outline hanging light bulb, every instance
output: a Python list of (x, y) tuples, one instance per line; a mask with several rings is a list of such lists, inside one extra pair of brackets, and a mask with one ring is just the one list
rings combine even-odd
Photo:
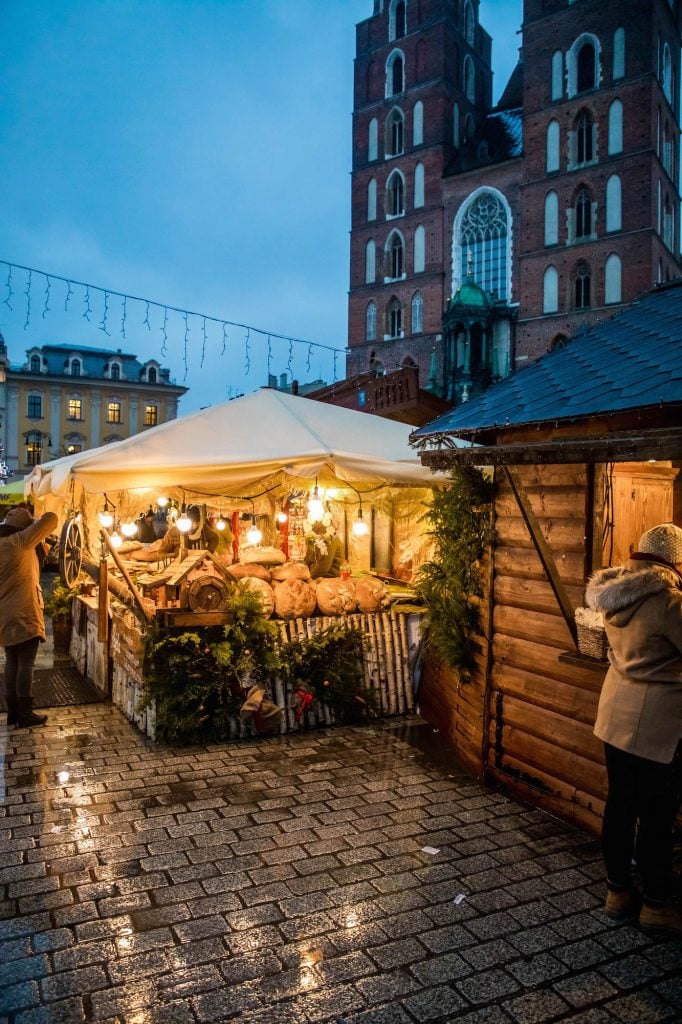
[(246, 536), (248, 543), (254, 546), (260, 544), (263, 536), (261, 530), (257, 527), (255, 514), (252, 517), (252, 524), (247, 531)]
[(316, 520), (314, 521), (321, 519), (324, 513), (324, 509), (323, 504), (320, 498), (317, 481), (311, 493), (311, 496), (307, 503), (308, 511), (311, 519)]
[(183, 502), (180, 516), (176, 520), (175, 524), (181, 533), (188, 533), (192, 527), (192, 521), (188, 515), (187, 515), (185, 503)]
[(120, 529), (125, 538), (131, 538), (138, 532), (138, 528), (136, 522), (129, 521), (121, 524)]
[(105, 529), (110, 529), (114, 523), (114, 516), (105, 494), (105, 500), (104, 507), (98, 514), (98, 519), (101, 526)]
[(356, 537), (366, 536), (369, 530), (368, 524), (364, 521), (362, 508), (361, 504), (358, 511), (357, 519), (352, 523), (352, 532)]
[(119, 533), (115, 532), (110, 536), (110, 540), (113, 547), (117, 549), (121, 547), (123, 540)]
[(219, 512), (219, 515), (215, 523), (215, 528), (219, 531), (223, 532), (226, 528), (227, 523), (226, 522), (222, 515), (222, 512)]
[(276, 521), (281, 524), (288, 522), (288, 514), (282, 507), (276, 514)]
[(169, 503), (169, 497), (161, 496), (157, 498), (157, 503), (159, 508), (163, 509), (167, 507)]

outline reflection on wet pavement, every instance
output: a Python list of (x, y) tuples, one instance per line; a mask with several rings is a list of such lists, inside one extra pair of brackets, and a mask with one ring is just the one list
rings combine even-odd
[(616, 925), (602, 915), (602, 870), (596, 842), (540, 812), (520, 805), (462, 775), (431, 729), (413, 720), (205, 748), (166, 749), (150, 745), (109, 706), (52, 709), (46, 729), (9, 731), (0, 723), (2, 805), (0, 809), (0, 1024), (103, 1022), (110, 1024), (201, 1024), (218, 1020), (262, 1024), (458, 1022), (472, 1024), (560, 1020), (589, 1023), (682, 1020), (682, 988), (679, 971), (682, 944), (652, 940), (630, 925)]

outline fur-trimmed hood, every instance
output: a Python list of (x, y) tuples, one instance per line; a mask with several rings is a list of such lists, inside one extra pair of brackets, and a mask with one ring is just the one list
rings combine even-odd
[(621, 567), (609, 568), (598, 571), (589, 579), (586, 590), (586, 603), (588, 607), (599, 611), (615, 625), (623, 626), (630, 620), (635, 611), (650, 597), (663, 591), (669, 590), (682, 589), (682, 581), (679, 574), (673, 569), (652, 562), (631, 560)]

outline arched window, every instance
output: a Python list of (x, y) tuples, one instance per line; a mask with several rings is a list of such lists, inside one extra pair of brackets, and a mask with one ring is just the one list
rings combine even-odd
[(386, 193), (386, 206), (387, 216), (393, 217), (403, 215), (405, 211), (404, 204), (404, 180), (400, 171), (394, 170), (388, 179)]
[(563, 94), (563, 54), (561, 50), (556, 50), (552, 56), (551, 75), (551, 100), (558, 100), (562, 98)]
[(370, 301), (367, 306), (366, 311), (365, 337), (367, 341), (371, 341), (376, 340), (377, 312), (377, 308), (374, 301)]
[(418, 225), (414, 232), (414, 273), (422, 273), (425, 269), (425, 230), (422, 225)]
[(595, 88), (596, 84), (596, 54), (594, 45), (589, 41), (585, 41), (577, 52), (577, 72), (576, 91), (579, 93)]
[(402, 306), (397, 298), (393, 297), (390, 301), (387, 308), (387, 334), (392, 339), (398, 338), (402, 336), (403, 327)]
[(376, 273), (376, 248), (374, 240), (370, 239), (366, 244), (365, 251), (365, 283), (372, 283), (375, 281)]
[(583, 165), (592, 162), (594, 158), (594, 121), (589, 111), (583, 109), (578, 116), (576, 123), (576, 165)]
[(368, 160), (371, 161), (376, 160), (378, 156), (378, 123), (376, 118), (372, 118), (369, 123), (368, 128)]
[(394, 108), (389, 115), (386, 124), (386, 135), (385, 146), (386, 156), (396, 156), (402, 154), (404, 149), (404, 116), (402, 112), (399, 108)]
[(623, 104), (619, 99), (615, 99), (610, 105), (608, 111), (608, 154), (613, 155), (622, 152), (623, 148)]
[(613, 253), (607, 258), (605, 266), (605, 304), (620, 303), (622, 299), (621, 276), (621, 259), (617, 254)]
[(423, 145), (423, 102), (420, 100), (415, 103), (413, 110), (413, 146)]
[(558, 272), (554, 266), (550, 266), (546, 268), (543, 277), (543, 314), (549, 314), (554, 313), (558, 311)]
[(622, 226), (622, 209), (621, 180), (619, 176), (615, 174), (608, 177), (606, 189), (606, 228), (607, 232), (621, 231)]
[(391, 41), (405, 37), (406, 32), (406, 5), (404, 0), (392, 0), (389, 10), (389, 40)]
[(591, 273), (587, 263), (580, 263), (576, 270), (574, 282), (574, 307), (577, 309), (585, 309), (591, 307)]
[(548, 124), (546, 136), (546, 169), (548, 173), (560, 170), (560, 130), (558, 121), (553, 120)]
[(455, 102), (453, 106), (453, 144), (455, 148), (459, 148), (460, 142), (460, 111), (459, 104)]
[(593, 216), (592, 199), (587, 189), (579, 189), (576, 199), (575, 210), (575, 239), (580, 240), (592, 237), (593, 231)]
[(475, 81), (475, 70), (473, 61), (470, 55), (465, 56), (463, 69), (465, 92), (466, 97), (471, 103), (475, 103), (476, 96)]
[(663, 240), (665, 245), (672, 251), (674, 244), (674, 235), (673, 206), (668, 195), (666, 195), (663, 212)]
[(414, 180), (414, 207), (419, 208), (425, 206), (425, 172), (423, 163), (419, 163), (415, 165)]
[(672, 138), (669, 121), (666, 119), (663, 131), (662, 148), (662, 161), (665, 169), (669, 176), (673, 177), (673, 151)]
[(403, 276), (404, 270), (404, 242), (401, 235), (398, 231), (394, 231), (389, 237), (386, 248), (387, 266), (387, 272), (386, 276), (392, 279), (397, 279)]
[(502, 193), (489, 189), (478, 189), (460, 209), (455, 220), (453, 235), (453, 294), (470, 273), (479, 286), (499, 299), (509, 300), (510, 296), (511, 272), (511, 216), (509, 207)]
[(615, 81), (625, 76), (625, 32), (624, 28), (620, 27), (614, 31), (613, 46), (613, 77)]
[(42, 434), (36, 431), (30, 432), (26, 435), (26, 464), (29, 466), (39, 465), (42, 460)]
[(468, 113), (465, 118), (464, 125), (464, 130), (465, 138), (468, 139), (472, 137), (475, 131), (475, 121), (472, 114)]
[(31, 373), (39, 373), (41, 369), (41, 363), (39, 355), (32, 355), (30, 358), (29, 368)]
[(417, 291), (412, 297), (411, 310), (411, 328), (412, 334), (423, 333), (423, 300), (421, 292)]
[(558, 225), (559, 218), (558, 199), (557, 192), (551, 191), (545, 196), (544, 217), (544, 242), (545, 246), (557, 245), (559, 240)]
[(564, 334), (559, 333), (552, 340), (550, 344), (550, 351), (554, 351), (556, 350), (563, 349), (566, 345), (568, 341), (568, 337)]
[(464, 31), (466, 42), (473, 47), (475, 39), (475, 17), (473, 8), (470, 0), (466, 0), (464, 8)]
[(81, 376), (82, 365), (80, 360), (76, 358), (72, 358), (70, 366), (70, 371), (71, 375), (76, 376)]
[(405, 87), (404, 76), (404, 56), (400, 51), (396, 50), (389, 55), (386, 64), (386, 96), (388, 97), (402, 93)]
[(121, 368), (119, 363), (113, 362), (110, 366), (110, 379), (115, 380), (119, 380), (121, 376)]
[(672, 65), (671, 52), (667, 43), (663, 45), (662, 68), (662, 86), (664, 94), (670, 103), (672, 103)]
[(374, 221), (377, 216), (377, 184), (376, 179), (372, 178), (368, 183), (367, 192), (367, 221)]

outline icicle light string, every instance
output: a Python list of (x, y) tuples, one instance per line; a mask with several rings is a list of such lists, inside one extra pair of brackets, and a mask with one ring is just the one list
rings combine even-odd
[(50, 312), (51, 307), (49, 305), (51, 286), (50, 281), (50, 277), (46, 275), (46, 281), (44, 302), (44, 306), (42, 314), (42, 318), (45, 319), (46, 315)]
[(222, 355), (227, 351), (227, 327), (239, 328), (246, 331), (244, 343), (245, 374), (249, 374), (251, 367), (251, 332), (267, 340), (268, 369), (273, 356), (272, 339), (288, 342), (289, 350), (287, 368), (291, 369), (293, 345), (307, 346), (306, 371), (310, 373), (313, 348), (333, 353), (334, 367), (334, 379), (337, 380), (337, 359), (345, 350), (332, 346), (262, 329), (238, 322), (207, 315), (172, 305), (65, 277), (1, 259), (0, 264), (8, 268), (5, 284), (6, 293), (3, 303), (13, 311), (11, 301), (15, 293), (13, 282), (13, 271), (21, 271), (28, 275), (24, 294), (26, 299), (26, 315), (24, 330), (29, 328), (31, 317), (31, 290), (34, 273), (46, 279), (46, 298), (43, 315), (51, 311), (48, 301), (52, 282), (59, 281), (66, 286), (64, 311), (69, 312), (69, 304), (74, 294), (74, 288), (82, 289), (84, 306), (82, 317), (90, 323), (93, 311), (91, 304), (91, 293), (98, 293), (103, 297), (104, 311), (99, 326), (109, 337), (108, 318), (110, 313), (109, 302), (111, 298), (120, 299), (122, 303), (122, 312), (119, 331), (122, 338), (126, 339), (127, 301), (144, 304), (145, 313), (142, 323), (151, 331), (151, 308), (163, 310), (162, 341), (161, 352), (165, 357), (169, 340), (168, 331), (169, 313), (177, 313), (184, 321), (184, 360), (185, 380), (188, 372), (189, 318), (196, 317), (202, 319), (204, 344), (207, 339), (207, 324), (212, 323), (220, 324), (222, 331)]

